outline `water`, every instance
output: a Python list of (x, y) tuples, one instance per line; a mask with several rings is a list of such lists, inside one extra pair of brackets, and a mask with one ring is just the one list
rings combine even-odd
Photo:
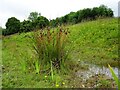
[[(92, 76), (97, 75), (95, 74), (100, 74), (105, 75), (109, 78), (113, 79), (112, 75), (109, 69), (109, 68), (102, 66), (104, 67), (99, 67), (99, 66), (92, 64), (90, 64), (82, 62), (80, 63), (83, 67), (84, 64), (84, 66), (87, 65), (88, 66), (88, 70), (82, 71), (81, 70), (76, 73), (78, 77), (82, 77), (84, 81), (85, 80), (88, 79)], [(118, 68), (116, 67), (112, 67), (116, 75), (118, 76)]]

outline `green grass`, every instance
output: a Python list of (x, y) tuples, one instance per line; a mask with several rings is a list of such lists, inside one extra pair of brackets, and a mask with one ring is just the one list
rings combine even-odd
[(117, 18), (109, 18), (107, 19), (102, 19), (94, 21), (84, 22), (83, 23), (74, 25), (69, 27), (71, 32), (71, 41), (73, 41), (73, 46), (74, 44), (73, 51), (73, 56), (76, 56), (75, 60), (76, 59), (84, 60), (84, 61), (96, 64), (103, 65), (107, 66), (108, 62), (111, 66), (116, 66), (118, 62), (117, 63), (118, 57), (118, 29), (117, 22), (118, 24)]
[[(23, 88), (42, 88), (47, 87), (45, 88), (62, 87), (69, 87), (73, 84), (68, 82), (70, 81), (70, 80), (73, 76), (72, 72), (65, 75), (60, 73), (62, 73), (63, 72), (55, 73), (54, 73), (53, 77), (54, 81), (51, 81), (51, 76), (49, 76), (43, 73), (44, 74), (36, 74), (36, 72), (37, 72), (32, 63), (36, 60), (35, 52), (32, 46), (31, 36), (32, 32), (30, 32), (26, 33), (16, 34), (4, 37), (2, 41), (2, 66), (3, 64), (2, 71), (3, 71), (2, 76), (2, 84), (3, 88)], [(107, 66), (109, 64), (112, 66), (117, 66), (118, 54), (118, 35), (117, 18), (108, 18), (106, 19), (101, 19), (93, 21), (85, 22), (79, 24), (68, 26), (70, 32), (69, 39), (72, 42), (68, 42), (68, 46), (66, 47), (70, 48), (71, 46), (70, 58), (71, 56), (71, 61), (73, 61), (77, 62), (79, 59), (86, 62), (90, 63), (94, 63), (94, 64)], [(70, 63), (66, 64), (73, 70), (78, 69), (74, 64)], [(36, 62), (36, 66), (37, 68), (37, 64)], [(65, 83), (64, 85), (61, 83)]]

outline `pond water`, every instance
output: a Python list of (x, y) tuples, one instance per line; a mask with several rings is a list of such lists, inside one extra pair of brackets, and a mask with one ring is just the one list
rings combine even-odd
[[(76, 73), (77, 75), (77, 77), (82, 77), (84, 81), (85, 80), (86, 80), (90, 78), (90, 77), (98, 74), (105, 75), (110, 79), (113, 79), (112, 75), (109, 69), (109, 68), (103, 66), (101, 67), (98, 66), (93, 64), (89, 64), (84, 62), (79, 63), (84, 66), (86, 65), (88, 68), (88, 70), (81, 71), (81, 70)], [(116, 75), (118, 76), (118, 70), (120, 70), (116, 67), (112, 67)]]

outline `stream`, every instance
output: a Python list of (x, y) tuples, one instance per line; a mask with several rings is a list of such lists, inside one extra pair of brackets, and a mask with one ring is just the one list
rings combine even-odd
[[(90, 78), (90, 77), (98, 74), (107, 76), (109, 79), (113, 79), (112, 75), (109, 69), (109, 68), (103, 66), (101, 67), (93, 64), (89, 64), (84, 62), (79, 63), (84, 66), (87, 65), (88, 66), (88, 70), (81, 71), (81, 70), (76, 73), (77, 77), (82, 77), (84, 81), (85, 80), (86, 80)], [(120, 70), (116, 67), (112, 67), (116, 75), (118, 76), (118, 70)]]

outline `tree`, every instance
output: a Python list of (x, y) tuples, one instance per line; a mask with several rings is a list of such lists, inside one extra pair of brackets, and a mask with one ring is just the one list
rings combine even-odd
[(99, 8), (98, 7), (94, 7), (92, 10), (92, 18), (95, 19), (99, 16)]
[(32, 30), (32, 22), (28, 20), (24, 20), (22, 23), (21, 21), (20, 32), (27, 32)]
[(40, 29), (45, 27), (48, 26), (49, 26), (49, 21), (46, 17), (42, 16), (40, 16), (34, 21), (36, 22), (32, 22), (37, 26), (34, 27)]
[(108, 12), (108, 16), (111, 17), (113, 17), (114, 13), (113, 15), (113, 12), (109, 7), (107, 11)]
[(52, 20), (50, 20), (50, 26), (52, 27), (56, 27), (57, 25), (56, 20), (54, 19)]
[(88, 8), (81, 10), (80, 10), (76, 12), (70, 12), (70, 13), (63, 16), (62, 17), (58, 17), (55, 19), (50, 20), (50, 23), (49, 21), (46, 17), (42, 16), (41, 15), (40, 13), (36, 12), (31, 12), (28, 18), (28, 20), (24, 20), (24, 21), (20, 23), (20, 21), (14, 17), (9, 18), (6, 24), (6, 28), (7, 29), (3, 30), (3, 34), (6, 35), (7, 35), (19, 32), (27, 32), (35, 29), (39, 29), (43, 28), (47, 26), (55, 27), (59, 25), (66, 24), (75, 24), (81, 22), (83, 20), (93, 20), (98, 18), (99, 17), (113, 17), (113, 12), (110, 8), (106, 8), (108, 7), (104, 5), (100, 5), (99, 7), (94, 7), (93, 9), (89, 8)]
[(13, 17), (12, 17), (8, 19), (6, 23), (6, 35), (8, 35), (16, 33), (20, 31), (20, 22), (17, 18)]
[(83, 18), (82, 17), (82, 10), (80, 10), (76, 12), (77, 18), (77, 22), (81, 22)]
[(87, 8), (80, 11), (80, 19), (85, 20), (91, 19), (92, 17), (92, 10), (89, 8)]
[(32, 24), (32, 29), (36, 29), (36, 28), (40, 29), (47, 26), (48, 24), (49, 26), (49, 21), (46, 17), (42, 16), (41, 15), (40, 13), (36, 12), (31, 12), (28, 18), (28, 20), (30, 20)]
[(66, 15), (62, 17), (62, 21), (65, 25), (68, 21), (68, 15)]
[(37, 12), (31, 12), (28, 18), (30, 21), (34, 21), (35, 20), (40, 16), (41, 16), (41, 14)]
[(73, 24), (77, 23), (77, 17), (78, 19), (77, 14), (76, 12), (70, 12), (70, 13), (65, 16), (67, 16), (66, 19), (66, 23)]
[(107, 15), (107, 6), (103, 5), (100, 5), (99, 8), (99, 15), (103, 17), (106, 17)]

